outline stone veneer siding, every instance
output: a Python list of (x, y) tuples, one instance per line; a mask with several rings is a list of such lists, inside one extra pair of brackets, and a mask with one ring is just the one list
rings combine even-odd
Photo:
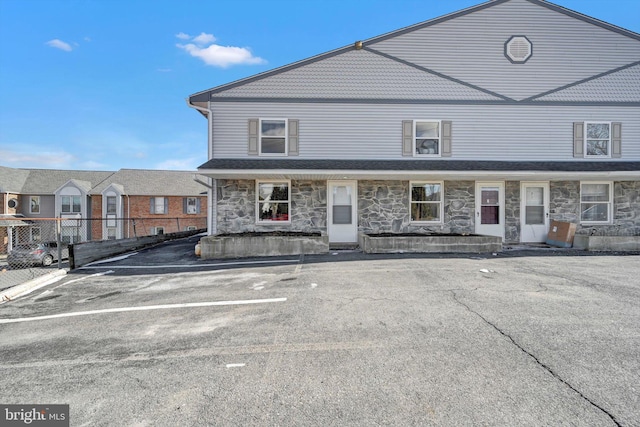
[(418, 232), (461, 233), (474, 233), (474, 223), (475, 201), (474, 197), (475, 185), (474, 181), (444, 181), (444, 222), (440, 224), (426, 225), (411, 224), (409, 208), (409, 181), (358, 181), (358, 215), (359, 231), (366, 233), (383, 233), (387, 232), (400, 233)]
[(622, 181), (614, 182), (613, 219), (613, 224), (594, 225), (586, 224), (580, 224), (580, 181), (557, 181), (550, 183), (550, 219), (559, 221), (572, 222), (578, 224), (576, 234), (615, 236), (640, 236), (640, 181)]
[(510, 243), (515, 243), (520, 241), (521, 220), (520, 217), (521, 212), (520, 185), (520, 181), (505, 181), (505, 242)]
[(326, 181), (292, 180), (290, 186), (291, 196), (290, 217), (291, 223), (283, 223), (277, 222), (260, 224), (256, 224), (256, 180), (227, 180), (219, 179), (217, 183), (217, 230), (218, 234), (257, 231), (287, 231), (320, 232), (326, 234), (327, 211), (326, 196)]
[[(358, 182), (358, 227), (360, 232), (371, 233), (391, 232), (398, 233), (416, 232), (475, 233), (475, 181), (444, 181), (444, 220), (443, 224), (423, 225), (410, 224), (409, 201), (409, 181), (362, 180)], [(256, 224), (255, 180), (217, 180), (217, 217), (218, 233), (233, 233), (249, 231), (262, 231), (283, 230), (327, 233), (327, 204), (326, 181), (291, 180), (291, 224), (285, 223)], [(613, 225), (579, 225), (580, 199), (580, 181), (551, 181), (550, 186), (550, 220), (578, 223), (577, 234), (616, 235), (640, 235), (640, 181), (614, 182)], [(520, 181), (505, 181), (505, 242), (520, 242)]]

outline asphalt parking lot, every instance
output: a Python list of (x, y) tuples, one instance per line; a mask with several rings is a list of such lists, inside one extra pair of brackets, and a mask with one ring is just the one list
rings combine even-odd
[(518, 251), (500, 254), (444, 256), (367, 256), (353, 252), (335, 252), (330, 255), (216, 262), (197, 260), (193, 255), (194, 240), (184, 240), (73, 271), (59, 281), (0, 307), (0, 402), (5, 403), (68, 403), (71, 409), (71, 425), (532, 425), (639, 426), (640, 422), (640, 256), (576, 256), (570, 252)]

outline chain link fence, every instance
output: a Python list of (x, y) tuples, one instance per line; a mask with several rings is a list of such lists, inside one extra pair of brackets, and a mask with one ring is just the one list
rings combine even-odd
[(43, 275), (57, 269), (68, 268), (69, 245), (90, 241), (123, 239), (201, 229), (206, 229), (206, 217), (168, 218), (65, 218), (45, 219), (1, 216), (0, 221), (0, 291)]

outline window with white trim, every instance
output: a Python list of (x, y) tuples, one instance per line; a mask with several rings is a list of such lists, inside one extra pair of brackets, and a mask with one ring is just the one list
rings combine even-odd
[(199, 213), (199, 206), (198, 199), (195, 197), (188, 197), (184, 199), (185, 212), (183, 213), (190, 214), (195, 214)]
[(290, 222), (290, 205), (291, 201), (290, 185), (290, 181), (256, 181), (256, 196), (257, 222), (262, 223), (273, 223)]
[(411, 222), (430, 223), (442, 223), (443, 201), (443, 186), (442, 182), (410, 182), (410, 210)]
[(81, 213), (81, 196), (61, 196), (61, 213)]
[(40, 196), (30, 196), (29, 208), (29, 212), (32, 214), (40, 214)]
[(116, 240), (117, 234), (117, 229), (115, 228), (107, 228), (107, 240)]
[(590, 224), (602, 224), (611, 223), (612, 217), (613, 183), (609, 182), (594, 182), (590, 183), (581, 183), (580, 194), (580, 222)]
[(259, 126), (259, 149), (261, 155), (287, 155), (287, 138), (288, 132), (286, 119), (260, 119)]
[(414, 156), (441, 157), (441, 121), (437, 120), (414, 120)]
[(165, 234), (165, 230), (164, 227), (160, 226), (158, 226), (154, 228), (154, 234), (157, 235), (161, 235)]
[(41, 240), (41, 228), (39, 227), (31, 227), (30, 230), (30, 238), (32, 242), (40, 242)]
[(585, 157), (611, 157), (611, 122), (585, 122), (585, 132), (584, 149)]
[(116, 196), (107, 196), (106, 199), (106, 214), (116, 214), (117, 212), (117, 201)]
[(168, 214), (168, 198), (164, 197), (150, 197), (150, 214)]

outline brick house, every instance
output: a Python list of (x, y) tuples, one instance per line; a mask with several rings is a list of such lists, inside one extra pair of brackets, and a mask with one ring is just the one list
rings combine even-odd
[[(116, 172), (36, 169), (19, 169), (0, 166), (0, 220), (5, 217), (4, 222), (0, 223), (0, 253), (6, 253), (11, 245), (41, 240), (55, 239), (55, 222), (46, 219), (61, 218), (61, 239), (70, 243), (92, 240), (113, 239), (206, 228), (206, 186), (195, 181), (193, 172), (177, 171), (122, 169)], [(21, 228), (10, 236), (12, 224), (18, 224)], [(16, 216), (22, 217), (25, 221), (17, 221)]]

